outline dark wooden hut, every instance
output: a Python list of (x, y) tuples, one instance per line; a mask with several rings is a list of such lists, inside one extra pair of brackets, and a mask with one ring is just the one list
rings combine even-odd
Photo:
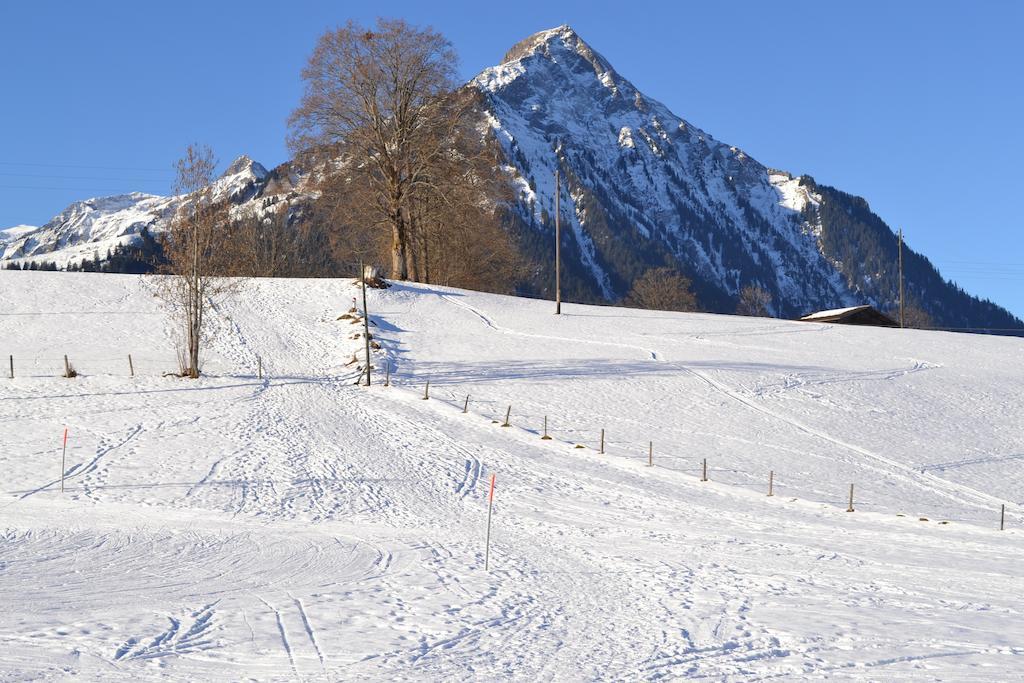
[(801, 321), (811, 322), (888, 327), (899, 327), (898, 323), (891, 318), (869, 305), (863, 305), (848, 308), (822, 311), (810, 314), (800, 318)]

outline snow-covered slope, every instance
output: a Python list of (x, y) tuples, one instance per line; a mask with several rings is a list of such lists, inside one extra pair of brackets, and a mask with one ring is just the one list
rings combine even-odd
[[(1024, 662), (1022, 470), (1024, 395), (1022, 340), (569, 305), (555, 318), (547, 302), (404, 284), (368, 294), (378, 352), (374, 388), (353, 386), (357, 326), (339, 318), (357, 292), (348, 281), (256, 280), (213, 312), (206, 378), (193, 382), (161, 376), (174, 367), (174, 344), (151, 280), (132, 276), (0, 272), (0, 356), (14, 355), (16, 378), (0, 380), (0, 671), (12, 679), (501, 680), (683, 679), (1013, 680)], [(490, 475), (497, 477), (489, 573), (482, 568)], [(59, 493), (63, 426), (69, 426), (65, 493)], [(65, 352), (82, 376), (59, 378)], [(391, 362), (392, 387), (380, 386), (385, 358)], [(845, 512), (850, 482), (855, 484), (855, 513)], [(997, 531), (1003, 501), (1009, 529)], [(771, 470), (775, 496), (765, 496)]]

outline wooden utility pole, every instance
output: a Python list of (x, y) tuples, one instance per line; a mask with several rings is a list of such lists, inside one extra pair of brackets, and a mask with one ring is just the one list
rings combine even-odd
[(904, 329), (905, 323), (904, 283), (903, 266), (903, 251), (902, 228), (898, 233), (898, 251), (899, 273), (899, 307), (900, 327)]
[(847, 512), (854, 512), (854, 484), (851, 483), (849, 490), (849, 502)]
[(555, 171), (555, 184), (556, 188), (555, 197), (555, 229), (556, 237), (555, 252), (556, 292), (556, 315), (560, 314), (561, 310), (561, 283), (560, 272), (561, 268), (560, 245), (561, 241), (560, 236), (560, 174), (558, 170)]
[(134, 368), (131, 354), (128, 354), (128, 359), (130, 372), (130, 376), (134, 378)]
[(370, 338), (368, 324), (368, 315), (366, 293), (365, 272), (365, 268), (361, 260), (360, 265), (360, 279), (361, 283), (364, 325), (364, 332), (366, 355), (366, 386), (371, 386), (371, 367), (370, 344)]

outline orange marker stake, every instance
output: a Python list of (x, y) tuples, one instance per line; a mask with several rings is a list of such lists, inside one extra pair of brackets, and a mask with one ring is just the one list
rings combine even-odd
[(64, 491), (64, 478), (65, 468), (66, 454), (66, 450), (68, 435), (68, 430), (65, 426), (63, 437), (62, 462), (61, 465), (61, 493), (65, 492)]
[(491, 525), (495, 484), (495, 474), (492, 474), (491, 479), (489, 493), (489, 502), (486, 540), (485, 551), (485, 571), (489, 571), (489, 547), (491, 531)]

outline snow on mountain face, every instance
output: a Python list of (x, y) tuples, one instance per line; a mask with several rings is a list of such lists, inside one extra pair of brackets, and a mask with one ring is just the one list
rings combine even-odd
[[(563, 291), (571, 301), (614, 302), (626, 293), (634, 280), (651, 267), (674, 265), (691, 277), (701, 306), (708, 311), (733, 312), (741, 288), (756, 284), (773, 296), (772, 313), (786, 317), (865, 303), (892, 311), (897, 302), (897, 242), (892, 230), (858, 197), (760, 164), (740, 150), (720, 142), (640, 92), (566, 25), (530, 36), (510, 50), (501, 64), (485, 70), (469, 83), (482, 97), (482, 125), (495, 134), (519, 196), (510, 229), (533, 275), (516, 286), (526, 295), (553, 296), (550, 268), (553, 252), (555, 169), (561, 172)], [(102, 254), (115, 245), (136, 240), (143, 227), (156, 234), (165, 229), (180, 199), (137, 194), (77, 202), (40, 229), (0, 229), (0, 260), (46, 260), (63, 266)], [(927, 259), (905, 248), (907, 297), (941, 325), (959, 328), (1024, 328), (1024, 323), (993, 303), (976, 299), (943, 278)], [(307, 175), (288, 162), (270, 172), (244, 155), (235, 161), (214, 185), (214, 196), (231, 200), (235, 217), (277, 210), (282, 199), (296, 219), (295, 202), (315, 196)]]
[[(51, 261), (62, 267), (98, 256), (103, 257), (109, 249), (136, 241), (144, 229), (155, 235), (165, 230), (182, 200), (180, 196), (165, 196), (136, 193), (89, 199), (74, 203), (41, 227), (21, 226), (0, 231), (0, 260)], [(227, 199), (237, 205), (242, 205), (260, 195), (271, 174), (260, 164), (243, 155), (235, 160), (212, 185), (213, 195), (216, 199)]]
[(176, 204), (175, 198), (137, 193), (90, 199), (74, 203), (42, 227), (25, 233), (3, 245), (2, 259), (19, 259), (45, 255), (47, 260), (55, 260), (61, 265), (92, 257), (94, 251), (105, 253), (107, 249), (130, 241), (145, 228), (151, 228), (170, 219)]
[(757, 284), (774, 293), (780, 314), (805, 311), (824, 301), (836, 304), (853, 303), (855, 298), (819, 247), (816, 229), (801, 214), (805, 206), (816, 201), (796, 177), (764, 167), (737, 148), (723, 144), (638, 91), (567, 25), (534, 35), (512, 48), (502, 64), (485, 70), (472, 81), (490, 102), (489, 124), (523, 181), (519, 208), (526, 223), (549, 226), (554, 209), (554, 170), (562, 171), (562, 216), (576, 244), (583, 268), (605, 300), (620, 297), (643, 268), (628, 264), (622, 254), (635, 253), (638, 246), (651, 247), (680, 264), (713, 299), (733, 298), (744, 285)]

